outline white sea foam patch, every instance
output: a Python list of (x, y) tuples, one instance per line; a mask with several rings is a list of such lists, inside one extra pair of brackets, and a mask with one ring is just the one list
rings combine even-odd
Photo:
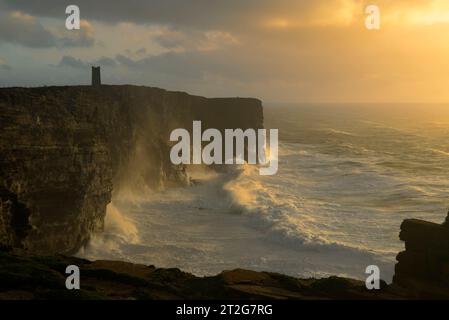
[(449, 157), (449, 152), (443, 150), (432, 148), (430, 148), (429, 151), (434, 152), (434, 153), (448, 157)]
[(325, 131), (332, 134), (338, 134), (348, 136), (358, 136), (355, 134), (347, 131), (341, 130), (340, 130), (332, 128), (328, 128), (323, 130)]
[(233, 200), (235, 205), (241, 206), (243, 212), (247, 214), (253, 227), (260, 228), (265, 232), (270, 240), (301, 250), (344, 250), (368, 256), (372, 255), (369, 249), (357, 245), (353, 246), (333, 240), (332, 235), (326, 231), (331, 230), (332, 219), (327, 224), (306, 212), (315, 210), (317, 208), (306, 208), (305, 200), (298, 195), (294, 194), (291, 181), (285, 180), (272, 181), (273, 177), (265, 179), (257, 174), (252, 166), (242, 166), (240, 175), (224, 185), (224, 189), (228, 191)]
[(104, 257), (105, 253), (107, 253), (107, 258), (115, 258), (119, 257), (125, 260), (130, 260), (123, 252), (122, 249), (122, 245), (127, 244), (136, 244), (140, 242), (138, 230), (134, 222), (123, 214), (120, 211), (112, 202), (107, 207), (104, 225), (104, 232), (100, 234), (93, 234), (86, 248), (82, 248), (78, 254), (78, 256), (90, 259), (95, 259), (98, 257)]
[(138, 231), (137, 228), (132, 220), (125, 216), (117, 209), (113, 203), (110, 203), (107, 207), (107, 211), (105, 221), (105, 229), (126, 241), (129, 243), (138, 243), (139, 241)]
[[(231, 169), (228, 165), (222, 173), (200, 167), (191, 167), (189, 173), (196, 182), (188, 188), (172, 189), (146, 195), (146, 201), (136, 201), (136, 197), (124, 197), (120, 200), (114, 199), (116, 206), (108, 209), (106, 228), (104, 234), (95, 236), (87, 248), (78, 255), (93, 260), (99, 259), (132, 261), (136, 263), (153, 264), (159, 267), (178, 267), (185, 271), (202, 276), (216, 274), (224, 270), (239, 268), (274, 271), (300, 277), (319, 277), (333, 274), (363, 278), (366, 265), (374, 264), (381, 265), (381, 261), (375, 260), (372, 255), (339, 246), (342, 250), (328, 250), (335, 245), (325, 243), (327, 239), (321, 239), (327, 226), (319, 232), (320, 224), (313, 216), (312, 209), (305, 213), (301, 201), (297, 196), (296, 190), (289, 186), (290, 192), (285, 192), (285, 187), (290, 182), (284, 179), (274, 181), (271, 179), (259, 180), (260, 175), (253, 166), (242, 167)], [(133, 235), (138, 236), (138, 243), (130, 243), (137, 240)], [(137, 227), (138, 233), (134, 232), (133, 226)], [(313, 232), (320, 236), (314, 237)]]

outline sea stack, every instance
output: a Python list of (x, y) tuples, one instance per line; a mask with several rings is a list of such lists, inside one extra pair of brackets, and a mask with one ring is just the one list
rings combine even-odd
[(397, 261), (393, 283), (405, 289), (413, 295), (412, 298), (423, 299), (421, 298), (446, 299), (449, 297), (449, 227), (446, 218), (446, 223), (440, 224), (414, 219), (406, 219), (401, 226), (400, 239), (405, 242), (405, 251), (399, 253), (397, 257)]

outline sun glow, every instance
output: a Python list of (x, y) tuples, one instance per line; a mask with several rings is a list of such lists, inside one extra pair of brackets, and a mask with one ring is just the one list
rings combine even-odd
[(424, 4), (415, 5), (407, 3), (402, 4), (384, 5), (385, 6), (380, 5), (381, 8), (383, 21), (390, 25), (405, 26), (414, 26), (427, 25), (444, 24), (449, 23), (449, 1), (434, 0), (433, 1), (429, 1)]
[(285, 29), (293, 26), (292, 22), (286, 19), (282, 18), (276, 18), (272, 19), (269, 19), (265, 24), (266, 27), (276, 29)]

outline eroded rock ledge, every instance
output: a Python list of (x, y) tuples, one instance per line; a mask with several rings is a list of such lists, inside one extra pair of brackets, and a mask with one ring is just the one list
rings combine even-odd
[(406, 289), (411, 297), (416, 298), (440, 298), (449, 299), (449, 226), (447, 222), (443, 224), (438, 224), (415, 219), (404, 220), (401, 226), (400, 239), (405, 242), (405, 251), (399, 253), (397, 257), (398, 263), (396, 264), (393, 284)]
[(49, 254), (60, 253), (71, 254), (87, 242), (92, 232), (101, 230), (106, 209), (113, 193), (118, 191), (125, 182), (129, 188), (147, 186), (155, 189), (188, 182), (183, 167), (172, 165), (169, 159), (169, 132), (178, 127), (191, 128), (193, 120), (202, 120), (204, 128), (263, 128), (263, 114), (261, 102), (255, 99), (237, 98), (209, 99), (180, 92), (171, 92), (156, 88), (129, 86), (102, 86), (98, 88), (87, 86), (72, 86), (68, 87), (10, 88), (0, 89), (0, 244), (13, 247), (19, 247), (35, 253)]
[[(364, 282), (349, 279), (334, 277), (323, 279), (298, 279), (275, 273), (250, 271), (239, 269), (231, 271), (225, 271), (218, 275), (209, 277), (199, 277), (183, 272), (178, 269), (160, 269), (155, 267), (114, 261), (98, 261), (92, 262), (81, 259), (60, 256), (46, 257), (20, 256), (0, 251), (0, 299), (144, 299), (172, 300), (177, 299), (330, 299), (397, 299), (402, 297), (385, 288), (379, 291), (367, 291)], [(81, 290), (67, 290), (65, 286), (65, 267), (73, 264), (80, 267), (81, 283)]]
[[(21, 250), (0, 248), (0, 299), (155, 299), (162, 300), (185, 299), (320, 299), (449, 299), (448, 268), (448, 235), (449, 229), (445, 224), (441, 225), (419, 220), (406, 220), (402, 223), (400, 238), (406, 242), (406, 250), (399, 254), (393, 283), (389, 285), (382, 281), (381, 290), (367, 290), (364, 281), (338, 277), (332, 277), (320, 279), (300, 279), (269, 272), (258, 272), (240, 269), (225, 271), (216, 276), (198, 277), (177, 269), (165, 269), (119, 261), (92, 261), (59, 255), (49, 256), (35, 256)], [(67, 290), (65, 286), (65, 270), (68, 265), (75, 265), (80, 268), (81, 280), (81, 290)]]

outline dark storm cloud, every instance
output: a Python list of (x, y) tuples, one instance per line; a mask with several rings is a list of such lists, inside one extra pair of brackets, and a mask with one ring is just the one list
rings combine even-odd
[(24, 45), (25, 46), (37, 48), (48, 48), (56, 45), (57, 40), (53, 34), (47, 30), (36, 20), (29, 16), (17, 13), (0, 13), (0, 42), (5, 42)]
[[(80, 8), (82, 19), (105, 21), (112, 23), (124, 22), (147, 23), (166, 24), (176, 26), (202, 28), (217, 28), (226, 27), (235, 29), (244, 28), (252, 18), (256, 17), (262, 13), (279, 14), (290, 14), (292, 10), (306, 10), (321, 0), (304, 0), (300, 1), (282, 0), (189, 0), (134, 0), (120, 1), (98, 0), (94, 1), (88, 0), (77, 0), (76, 3)], [(8, 8), (25, 12), (34, 15), (48, 17), (65, 17), (65, 8), (75, 1), (61, 0), (22, 1), (10, 0), (0, 0)]]
[(65, 47), (91, 47), (95, 43), (92, 33), (90, 25), (84, 21), (82, 30), (70, 32), (64, 29), (62, 35), (57, 35), (43, 26), (38, 19), (31, 15), (16, 11), (5, 11), (0, 14), (0, 43), (3, 42), (22, 45), (27, 47), (36, 48)]

